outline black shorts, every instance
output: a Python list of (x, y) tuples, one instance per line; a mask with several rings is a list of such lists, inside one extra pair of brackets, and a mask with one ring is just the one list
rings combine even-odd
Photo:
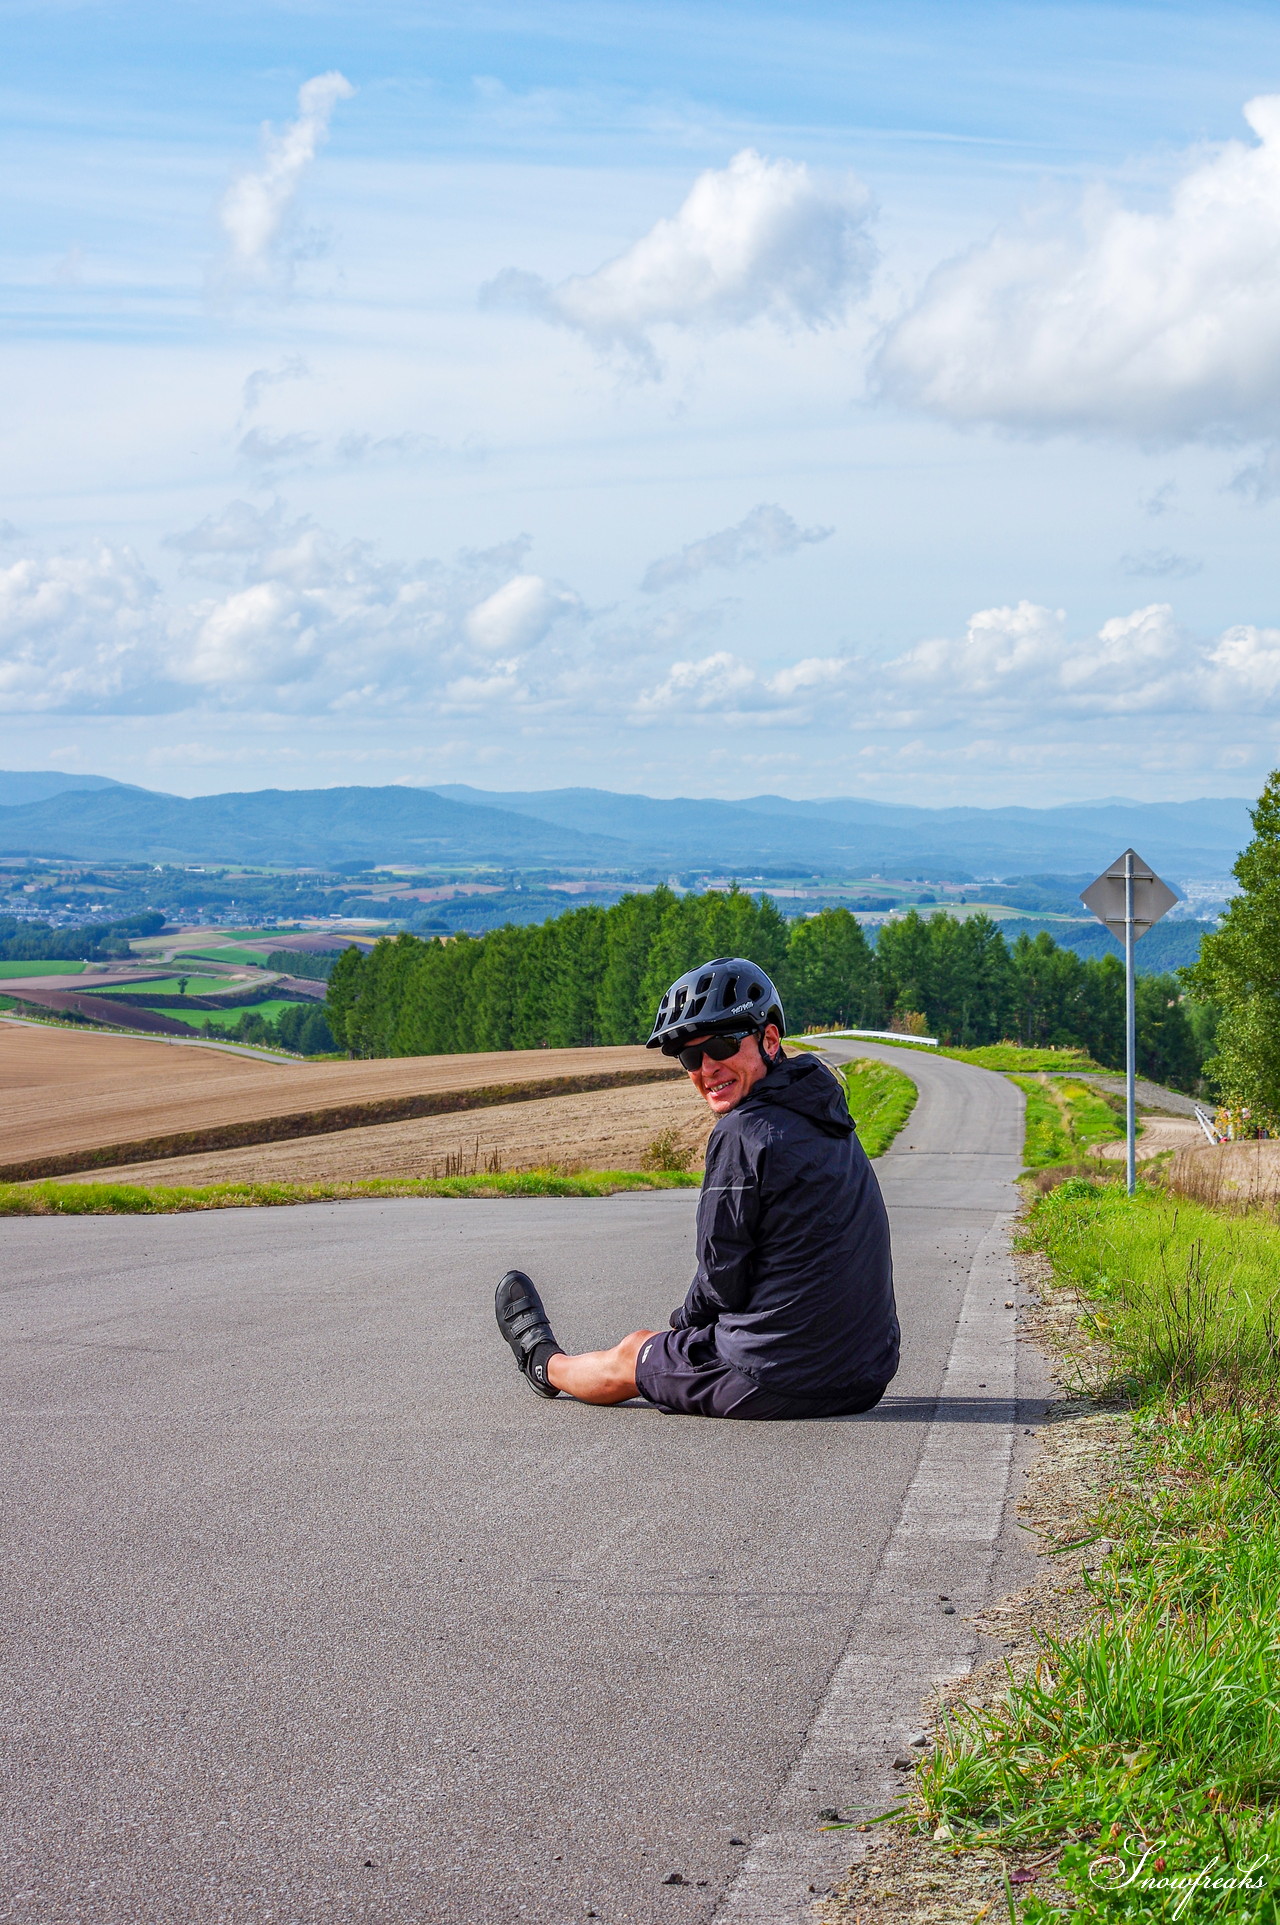
[(765, 1390), (716, 1354), (713, 1330), (695, 1328), (660, 1332), (642, 1346), (636, 1364), (636, 1382), (641, 1395), (665, 1412), (760, 1421), (809, 1419), (857, 1413), (871, 1409), (881, 1400), (887, 1385), (855, 1384), (824, 1401), (799, 1400)]

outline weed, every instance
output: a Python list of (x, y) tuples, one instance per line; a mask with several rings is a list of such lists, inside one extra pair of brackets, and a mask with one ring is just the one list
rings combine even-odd
[(695, 1156), (695, 1146), (681, 1140), (681, 1131), (669, 1125), (660, 1130), (652, 1139), (641, 1157), (641, 1167), (647, 1171), (687, 1171)]

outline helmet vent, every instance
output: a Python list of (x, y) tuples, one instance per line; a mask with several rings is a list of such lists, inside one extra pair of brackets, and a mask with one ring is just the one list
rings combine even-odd
[(763, 994), (763, 986), (758, 982), (752, 982), (749, 987), (747, 994), (749, 1000), (753, 1002), (759, 999)]
[(671, 1014), (673, 1019), (681, 1014), (687, 999), (688, 993), (686, 988), (682, 986), (676, 990), (672, 1005)]
[(712, 974), (708, 972), (699, 977), (694, 994), (704, 996), (710, 988), (714, 979)]
[(721, 997), (721, 1008), (729, 1008), (736, 999), (738, 979), (737, 974), (732, 974), (725, 979)]
[(706, 1000), (705, 995), (696, 998), (690, 1005), (687, 1014), (690, 1019), (698, 1017), (701, 1013)]

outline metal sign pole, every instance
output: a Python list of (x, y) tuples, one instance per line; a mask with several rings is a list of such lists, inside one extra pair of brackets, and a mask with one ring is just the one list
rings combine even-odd
[(1136, 1185), (1136, 1011), (1134, 947), (1137, 940), (1177, 902), (1176, 894), (1130, 848), (1083, 892), (1081, 899), (1123, 945), (1125, 960), (1126, 1031), (1126, 1173), (1128, 1194), (1133, 1195)]
[(1134, 888), (1133, 853), (1126, 854), (1125, 881), (1126, 1043), (1126, 1125), (1127, 1147), (1126, 1159), (1127, 1191), (1130, 1196), (1134, 1193), (1136, 1180), (1136, 1009), (1134, 943)]

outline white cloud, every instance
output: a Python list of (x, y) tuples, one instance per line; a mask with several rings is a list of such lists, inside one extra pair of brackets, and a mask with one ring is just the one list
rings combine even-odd
[(1125, 208), (1099, 189), (1089, 195), (1069, 225), (1048, 216), (1004, 232), (934, 271), (915, 304), (889, 330), (876, 363), (880, 386), (894, 397), (960, 423), (988, 422), (1031, 432), (1067, 430), (1127, 434), (1141, 439), (1250, 438), (1280, 427), (1280, 95), (1250, 100), (1244, 111), (1257, 143), (1228, 142), (1191, 162), (1162, 212)]
[(340, 72), (332, 71), (306, 81), (298, 91), (298, 117), (277, 133), (268, 125), (263, 127), (261, 165), (235, 178), (219, 205), (218, 217), (228, 242), (227, 276), (233, 281), (252, 285), (269, 282), (281, 266), (280, 251), (288, 217), (302, 177), (328, 134), (330, 118), (337, 103), (352, 96), (355, 90)]
[(758, 504), (741, 522), (685, 546), (680, 552), (655, 560), (647, 569), (640, 585), (645, 593), (654, 593), (693, 580), (711, 568), (734, 569), (744, 564), (791, 553), (803, 545), (822, 542), (834, 532), (832, 528), (816, 526), (802, 529), (786, 511), (774, 504)]
[(113, 702), (157, 676), (162, 663), (159, 590), (133, 552), (99, 547), (91, 556), (24, 558), (0, 570), (0, 709), (25, 711), (72, 707), (93, 708)]
[(865, 290), (876, 254), (866, 229), (872, 208), (865, 188), (850, 175), (828, 180), (793, 160), (769, 160), (750, 148), (737, 154), (725, 169), (703, 172), (674, 216), (663, 219), (616, 258), (592, 272), (553, 286), (538, 276), (509, 269), (481, 290), (483, 302), (526, 305), (547, 319), (580, 332), (599, 349), (621, 349), (654, 374), (659, 369), (650, 334), (660, 326), (716, 331), (767, 319), (786, 326), (820, 327), (841, 320), (852, 298)]
[(697, 661), (677, 661), (658, 685), (640, 692), (632, 712), (637, 721), (675, 723), (713, 717), (736, 723), (788, 725), (813, 721), (816, 701), (828, 702), (835, 693), (849, 687), (859, 667), (851, 658), (807, 658), (769, 676), (727, 651), (718, 651)]
[(576, 597), (552, 586), (538, 575), (518, 574), (471, 610), (466, 619), (466, 632), (474, 647), (485, 656), (510, 654), (528, 649), (542, 640), (559, 616), (581, 608)]
[(1225, 688), (1235, 688), (1246, 700), (1250, 697), (1265, 702), (1273, 701), (1280, 690), (1280, 629), (1241, 625), (1227, 630), (1207, 656), (1210, 667), (1221, 675)]

